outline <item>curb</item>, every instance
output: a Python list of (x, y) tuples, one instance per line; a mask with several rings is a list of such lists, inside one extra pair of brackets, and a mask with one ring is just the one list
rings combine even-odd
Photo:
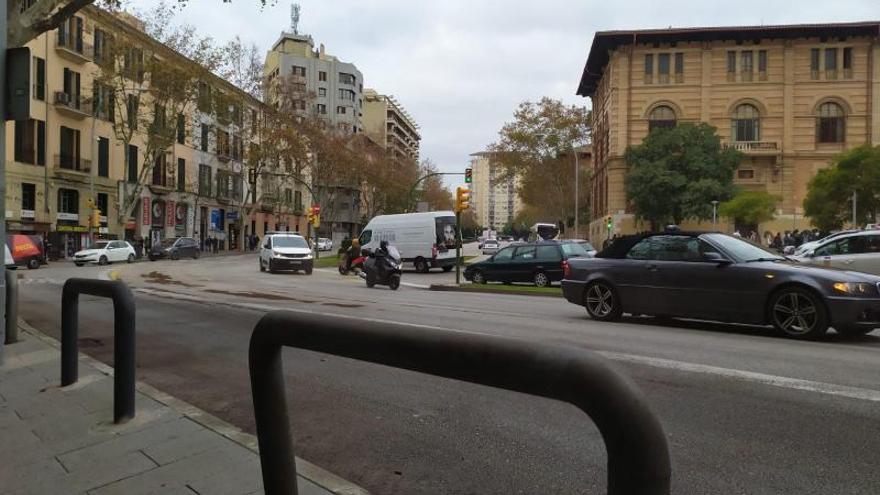
[[(239, 428), (197, 407), (138, 380), (135, 384), (135, 390), (168, 407), (177, 413), (259, 455), (258, 441), (256, 436), (243, 431)], [(295, 457), (297, 475), (337, 495), (369, 495), (368, 491), (324, 469), (301, 458)], [(19, 324), (20, 329), (54, 348), (60, 351), (61, 343), (20, 319)], [(107, 376), (113, 376), (115, 369), (81, 352), (79, 352), (78, 360), (93, 367)]]
[(457, 292), (479, 293), (488, 294), (511, 295), (559, 298), (563, 297), (561, 290), (558, 294), (546, 293), (521, 290), (523, 291), (514, 290), (494, 289), (489, 288), (485, 289), (474, 289), (466, 287), (438, 284), (432, 284), (428, 289), (434, 291)]

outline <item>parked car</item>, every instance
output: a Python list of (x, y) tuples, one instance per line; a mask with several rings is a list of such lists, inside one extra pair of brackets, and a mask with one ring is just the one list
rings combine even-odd
[(831, 326), (844, 335), (863, 335), (880, 326), (880, 277), (868, 274), (809, 266), (787, 259), (739, 238), (724, 234), (673, 232), (623, 237), (594, 258), (571, 260), (562, 287), (565, 298), (570, 302), (584, 307), (592, 318), (601, 321), (617, 320), (624, 313), (700, 319), (758, 325), (772, 325), (779, 333), (792, 338), (817, 338)]
[(301, 235), (288, 232), (267, 233), (262, 242), (259, 257), (259, 268), (261, 272), (267, 271), (273, 273), (283, 270), (297, 271), (301, 270), (310, 275), (313, 270), (313, 254), (308, 242)]
[(497, 253), (500, 248), (500, 243), (494, 239), (490, 239), (483, 242), (482, 246), (480, 247), (482, 254), (493, 254)]
[(92, 263), (100, 265), (104, 265), (115, 262), (120, 262), (125, 261), (131, 264), (135, 259), (135, 249), (128, 242), (124, 241), (113, 240), (111, 241), (97, 241), (90, 248), (79, 251), (74, 254), (74, 262), (76, 266), (82, 266), (88, 263)]
[(325, 238), (319, 238), (317, 242), (317, 246), (319, 251), (331, 251), (333, 247), (333, 243), (331, 239)]
[(824, 240), (813, 248), (808, 249), (794, 258), (803, 263), (856, 271), (880, 275), (880, 230), (867, 230), (850, 232), (839, 236)]
[(200, 254), (198, 243), (192, 237), (178, 237), (176, 238), (168, 238), (164, 239), (159, 243), (152, 246), (148, 255), (150, 261), (155, 261), (158, 259), (169, 258), (173, 260), (177, 260), (187, 257), (198, 259)]
[(823, 244), (830, 240), (844, 235), (862, 231), (860, 230), (843, 230), (832, 233), (824, 238), (813, 241), (806, 242), (795, 248), (793, 252), (787, 253), (795, 256), (799, 256), (809, 251), (811, 251), (821, 244)]
[(562, 280), (564, 271), (569, 259), (590, 256), (580, 244), (550, 241), (545, 242), (512, 245), (503, 248), (487, 260), (468, 265), (464, 274), (466, 279), (475, 283), (482, 284), (492, 281), (508, 283), (519, 282), (531, 282), (540, 287), (547, 287), (552, 283)]

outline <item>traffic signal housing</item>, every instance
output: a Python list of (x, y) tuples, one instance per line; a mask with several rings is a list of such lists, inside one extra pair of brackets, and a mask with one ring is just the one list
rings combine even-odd
[(465, 183), (469, 183), (468, 184), (472, 183), (472, 168), (466, 168), (465, 173)]
[(607, 216), (606, 219), (606, 227), (609, 231), (613, 229), (613, 220), (611, 216)]
[(318, 228), (320, 225), (320, 206), (314, 205), (308, 210), (308, 220), (314, 228)]
[(98, 209), (93, 209), (91, 214), (90, 221), (90, 226), (94, 228), (100, 228), (101, 224), (101, 211)]
[(459, 213), (470, 208), (470, 196), (471, 192), (469, 188), (462, 187), (458, 187), (456, 191), (455, 210), (456, 213)]

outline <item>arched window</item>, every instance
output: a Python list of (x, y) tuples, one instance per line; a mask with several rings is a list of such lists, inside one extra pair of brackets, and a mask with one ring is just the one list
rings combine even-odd
[(846, 117), (843, 109), (839, 104), (832, 102), (827, 102), (822, 104), (818, 107), (817, 118), (817, 139), (819, 143), (841, 143), (845, 141), (845, 137)]
[(654, 108), (651, 111), (648, 118), (649, 126), (649, 132), (657, 128), (670, 128), (676, 126), (676, 116), (674, 110), (668, 106), (662, 105)]
[(732, 133), (733, 141), (738, 142), (760, 141), (760, 115), (758, 109), (754, 106), (750, 104), (740, 104), (735, 109), (732, 116)]

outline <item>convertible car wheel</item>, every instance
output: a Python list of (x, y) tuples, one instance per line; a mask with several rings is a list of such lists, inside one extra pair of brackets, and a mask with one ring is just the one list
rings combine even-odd
[(584, 298), (584, 304), (589, 315), (594, 319), (601, 321), (612, 321), (620, 318), (622, 311), (622, 307), (616, 292), (613, 287), (604, 282), (593, 282), (587, 286)]

